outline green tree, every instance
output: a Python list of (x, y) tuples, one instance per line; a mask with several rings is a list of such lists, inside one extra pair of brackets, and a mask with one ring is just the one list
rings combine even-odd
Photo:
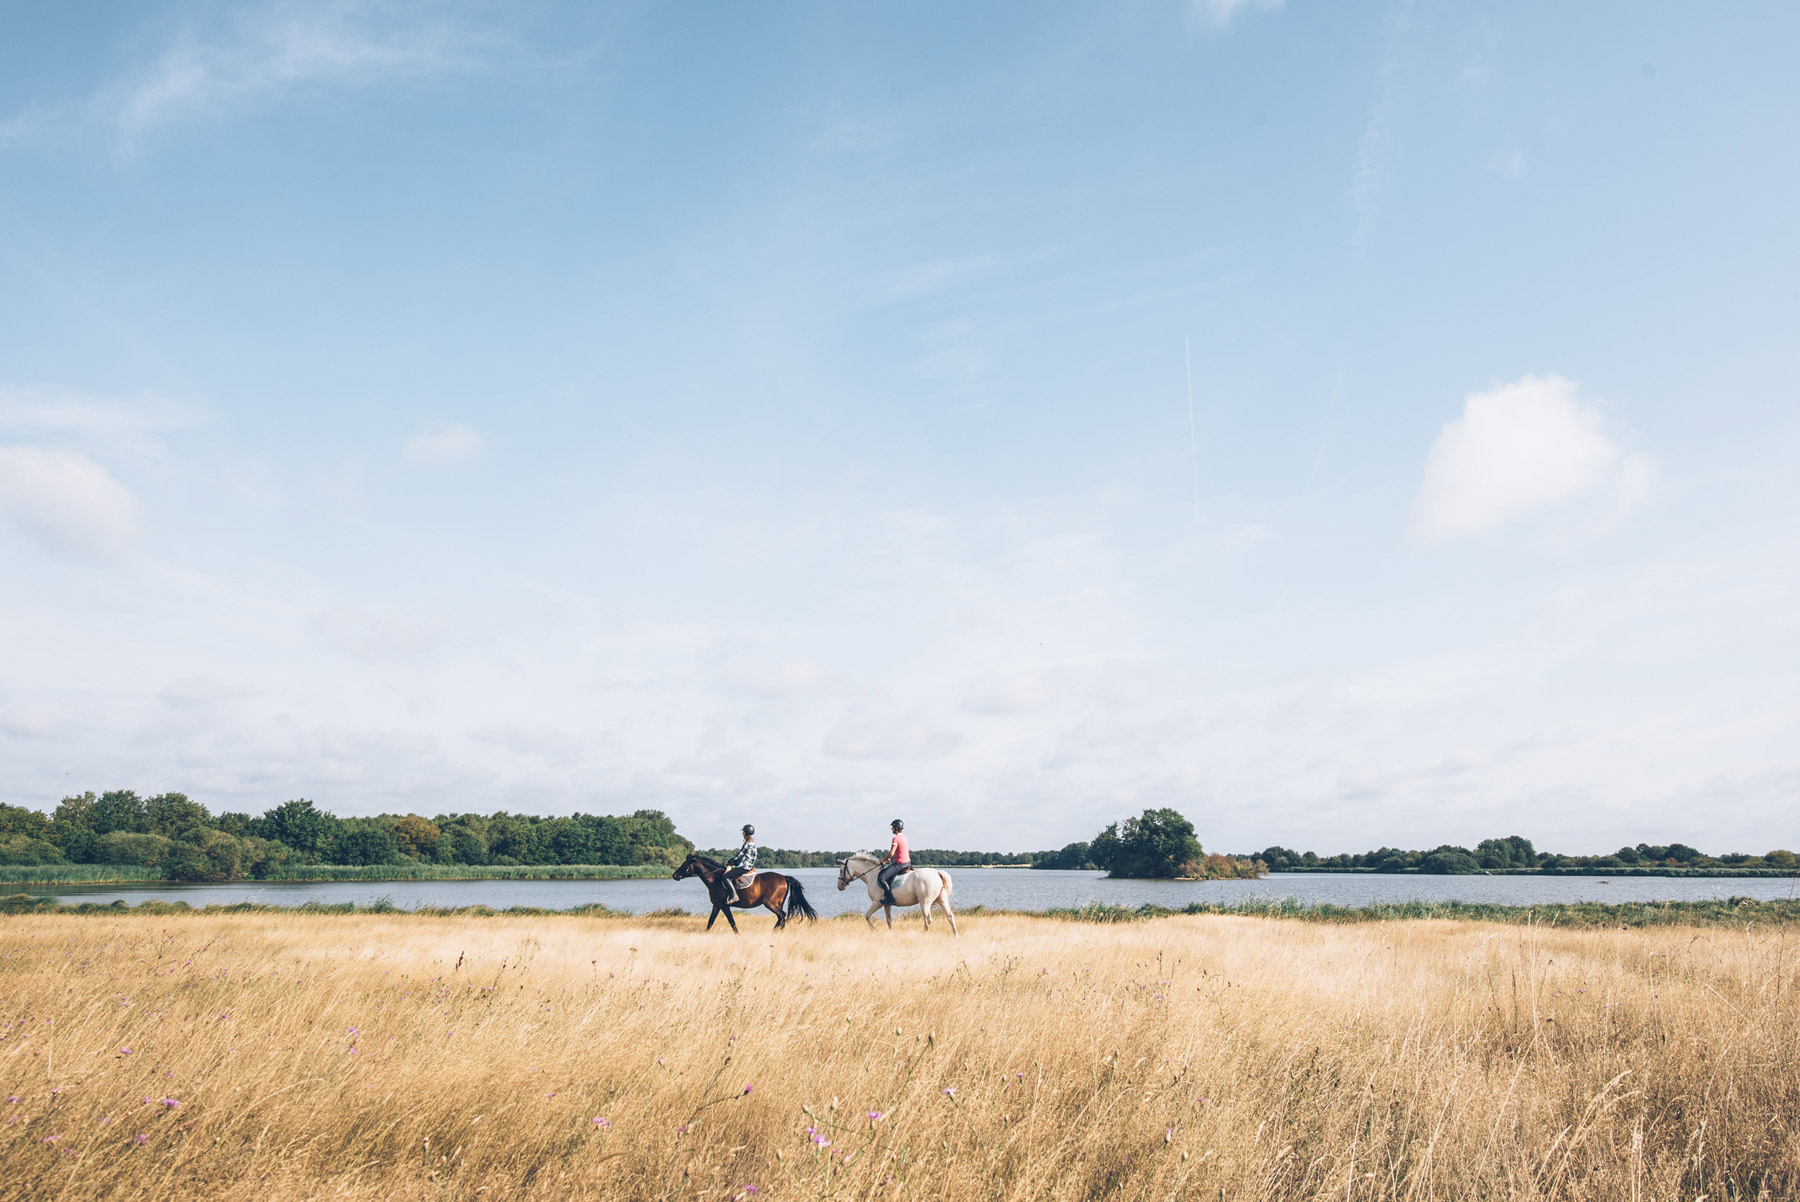
[(127, 864), (159, 868), (165, 861), (173, 841), (163, 836), (141, 832), (115, 831), (96, 837), (90, 853), (92, 862), (106, 864)]
[(49, 837), (50, 821), (43, 813), (29, 808), (0, 803), (0, 840), (8, 840), (19, 837), (43, 840)]
[(1090, 853), (1095, 863), (1107, 869), (1112, 877), (1167, 879), (1181, 874), (1182, 865), (1198, 863), (1203, 859), (1203, 851), (1191, 822), (1173, 808), (1145, 809), (1139, 817), (1126, 819), (1121, 830), (1116, 823), (1108, 826), (1090, 845)]
[(1480, 867), (1474, 855), (1468, 849), (1451, 845), (1442, 845), (1423, 857), (1420, 867), (1421, 871), (1434, 874), (1463, 874), (1479, 872)]
[(212, 826), (212, 817), (206, 808), (180, 793), (166, 793), (150, 798), (145, 804), (147, 831), (173, 837), (192, 828), (208, 828)]
[(53, 823), (65, 826), (77, 826), (91, 831), (93, 827), (93, 810), (97, 802), (97, 796), (90, 791), (83, 794), (64, 797), (59, 803), (52, 816)]
[(105, 835), (117, 832), (134, 833), (149, 833), (148, 811), (144, 800), (132, 790), (114, 790), (102, 794), (93, 805), (88, 825), (96, 834)]
[(1086, 842), (1072, 842), (1058, 851), (1041, 853), (1031, 859), (1032, 868), (1074, 870), (1094, 867), (1090, 852), (1090, 844)]
[(408, 814), (398, 819), (391, 828), (391, 833), (402, 854), (423, 858), (430, 856), (441, 836), (441, 828), (416, 814)]
[(253, 834), (282, 842), (310, 860), (320, 860), (330, 848), (342, 825), (341, 820), (317, 808), (309, 799), (289, 800), (266, 812), (254, 825)]
[(172, 880), (200, 882), (218, 882), (240, 879), (246, 871), (247, 848), (244, 842), (224, 832), (202, 828), (189, 828), (193, 838), (176, 840), (170, 845), (163, 864), (165, 875)]
[(397, 862), (400, 858), (398, 846), (387, 830), (371, 822), (344, 823), (332, 846), (332, 862), (353, 865), (377, 865)]
[(39, 865), (60, 863), (65, 859), (62, 850), (55, 844), (47, 840), (19, 833), (0, 841), (0, 865)]

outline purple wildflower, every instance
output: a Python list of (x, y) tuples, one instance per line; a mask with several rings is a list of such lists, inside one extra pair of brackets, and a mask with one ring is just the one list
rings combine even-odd
[(943, 1094), (954, 1099), (956, 1091), (954, 1087), (948, 1087), (943, 1090)]
[(600, 1129), (610, 1129), (611, 1125), (610, 1120), (603, 1116), (596, 1116), (592, 1121), (595, 1126)]
[(146, 1133), (138, 1133), (134, 1138), (134, 1143), (141, 1144), (146, 1143), (149, 1137)]
[(743, 1095), (748, 1095), (753, 1091), (753, 1084), (746, 1084), (743, 1091)]
[(165, 1097), (161, 1100), (161, 1104), (170, 1109), (178, 1108), (181, 1104), (180, 1101), (171, 1097)]
[(871, 1122), (880, 1122), (884, 1117), (884, 1112), (877, 1110), (871, 1110), (867, 1112), (868, 1117)]
[(126, 1047), (121, 1047), (119, 1053), (122, 1056), (127, 1056), (133, 1054), (133, 1049)]

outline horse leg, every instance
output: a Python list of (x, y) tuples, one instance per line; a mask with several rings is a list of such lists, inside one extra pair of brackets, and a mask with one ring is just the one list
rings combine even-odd
[(734, 918), (729, 906), (723, 911), (734, 934), (740, 933)]
[(938, 900), (938, 904), (949, 922), (954, 936), (959, 934), (956, 926), (955, 917), (946, 899), (941, 894)]
[(713, 907), (705, 928), (708, 932), (711, 930), (720, 912), (719, 907), (715, 904)]
[(868, 925), (873, 929), (873, 915), (883, 907), (881, 903), (877, 898), (871, 905), (865, 914), (865, 919)]

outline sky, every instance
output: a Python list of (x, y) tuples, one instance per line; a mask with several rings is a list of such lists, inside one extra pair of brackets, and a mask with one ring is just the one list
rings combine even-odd
[(1428, 847), (1517, 833), (1567, 853), (1681, 840), (1714, 852), (1800, 846), (1800, 404), (1800, 8), (1787, 4), (1228, 1), (1016, 4), (152, 3), (0, 9), (0, 800), (49, 809), (65, 793), (127, 787), (254, 813), (298, 796), (341, 814), (664, 810), (702, 846), (723, 845), (748, 820), (776, 847), (879, 846), (897, 816), (920, 847), (1057, 848), (1149, 806), (1182, 810), (1209, 849)]

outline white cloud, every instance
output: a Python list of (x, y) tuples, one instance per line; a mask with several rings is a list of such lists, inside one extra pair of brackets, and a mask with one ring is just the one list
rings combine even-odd
[(1205, 21), (1219, 27), (1227, 25), (1238, 12), (1245, 10), (1268, 10), (1280, 8), (1284, 0), (1191, 0), (1189, 11), (1192, 18)]
[(1418, 541), (1430, 543), (1494, 530), (1525, 514), (1560, 506), (1581, 497), (1602, 497), (1607, 503), (1603, 517), (1617, 518), (1643, 500), (1650, 488), (1655, 468), (1647, 457), (1626, 452), (1609, 433), (1601, 410), (1583, 402), (1578, 383), (1553, 374), (1541, 377), (1533, 375), (1466, 397), (1463, 415), (1447, 423), (1432, 446), (1412, 515), (1412, 530)]
[(102, 114), (128, 139), (180, 120), (208, 118), (238, 110), (257, 99), (309, 83), (354, 84), (376, 79), (429, 73), (457, 65), (470, 57), (464, 33), (442, 22), (408, 20), (389, 5), (341, 2), (312, 4), (278, 4), (242, 14), (211, 36), (192, 30), (167, 49), (138, 76), (111, 90), (97, 102)]
[(969, 713), (988, 715), (1009, 715), (1030, 713), (1042, 709), (1054, 699), (1055, 691), (1043, 675), (1035, 673), (991, 674), (972, 680), (965, 685), (959, 707)]
[(58, 553), (107, 558), (119, 556), (134, 539), (139, 531), (139, 506), (135, 497), (98, 462), (75, 451), (25, 446), (0, 446), (0, 518), (43, 546)]
[(478, 432), (460, 423), (453, 423), (434, 432), (418, 434), (405, 443), (402, 454), (407, 462), (439, 463), (454, 463), (468, 459), (480, 450), (484, 440)]
[(838, 758), (918, 761), (938, 759), (959, 749), (966, 742), (961, 734), (937, 725), (919, 712), (873, 714), (865, 711), (853, 711), (842, 716), (824, 737), (822, 749), (826, 755)]

